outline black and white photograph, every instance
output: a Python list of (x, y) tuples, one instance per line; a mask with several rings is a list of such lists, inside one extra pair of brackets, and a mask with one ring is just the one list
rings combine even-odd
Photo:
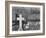
[(22, 31), (35, 30), (40, 30), (40, 8), (30, 7), (12, 7), (12, 31)]

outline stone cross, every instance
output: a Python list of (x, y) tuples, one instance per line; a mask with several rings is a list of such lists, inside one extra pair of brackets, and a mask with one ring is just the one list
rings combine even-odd
[(22, 16), (22, 14), (19, 14), (19, 17), (16, 19), (19, 20), (19, 29), (17, 30), (22, 31), (23, 30), (22, 27), (22, 22), (24, 19)]

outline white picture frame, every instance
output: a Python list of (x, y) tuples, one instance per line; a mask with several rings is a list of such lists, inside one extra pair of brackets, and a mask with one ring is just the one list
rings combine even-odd
[[(15, 2), (17, 1), (9, 2), (11, 1), (7, 2), (6, 3), (7, 7), (6, 5), (6, 16), (7, 14), (6, 19), (6, 28), (7, 32), (6, 30), (6, 36), (22, 36), (35, 35), (42, 35), (40, 34), (44, 35), (45, 31), (44, 27), (45, 29), (45, 14), (44, 9), (45, 9), (44, 5), (45, 7), (44, 3), (36, 3), (24, 2)], [(32, 7), (36, 8), (40, 8), (40, 30), (36, 30), (24, 31), (12, 31), (12, 7), (31, 7), (32, 9)], [(8, 16), (8, 14), (9, 14), (9, 15)], [(7, 20), (7, 18), (8, 18), (8, 19)]]

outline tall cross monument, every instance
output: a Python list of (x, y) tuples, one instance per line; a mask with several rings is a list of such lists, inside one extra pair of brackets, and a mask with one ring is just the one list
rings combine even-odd
[(22, 22), (24, 19), (22, 16), (22, 14), (19, 14), (19, 17), (16, 19), (19, 20), (19, 29), (17, 30), (22, 31), (23, 30), (22, 27)]

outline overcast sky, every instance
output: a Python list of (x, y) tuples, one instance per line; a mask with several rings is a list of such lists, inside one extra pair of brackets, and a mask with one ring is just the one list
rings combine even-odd
[(16, 12), (18, 14), (22, 13), (20, 14), (23, 14), (24, 17), (28, 16), (28, 20), (30, 17), (30, 19), (35, 18), (33, 19), (37, 18), (40, 19), (40, 15), (38, 14), (33, 14), (33, 15), (30, 13), (40, 13), (40, 8), (36, 8), (26, 7), (13, 7), (12, 10), (12, 19), (15, 20), (15, 16)]

